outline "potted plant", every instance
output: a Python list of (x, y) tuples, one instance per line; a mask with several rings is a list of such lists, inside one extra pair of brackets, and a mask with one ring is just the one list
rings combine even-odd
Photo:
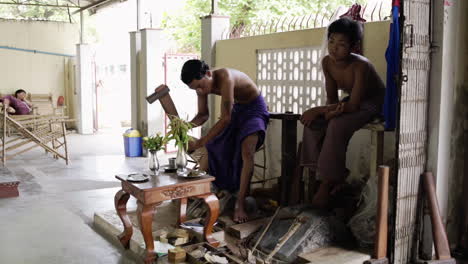
[(144, 137), (143, 140), (143, 147), (148, 150), (149, 168), (152, 171), (157, 175), (159, 171), (159, 162), (157, 156), (157, 152), (162, 149), (164, 149), (164, 147), (167, 142), (167, 138), (163, 136), (159, 133), (156, 134), (156, 135), (148, 137)]
[(167, 134), (167, 140), (175, 140), (175, 146), (177, 146), (176, 166), (177, 166), (179, 172), (184, 172), (187, 165), (187, 161), (186, 152), (187, 151), (189, 142), (191, 138), (188, 134), (188, 131), (193, 127), (192, 124), (176, 116), (171, 116), (169, 126), (169, 131)]

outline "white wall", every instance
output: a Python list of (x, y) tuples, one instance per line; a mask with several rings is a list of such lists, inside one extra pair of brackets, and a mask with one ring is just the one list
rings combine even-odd
[(11, 93), (18, 89), (23, 89), (30, 93), (53, 94), (55, 98), (60, 95), (65, 96), (66, 79), (65, 68), (70, 57), (37, 53), (7, 49), (5, 47), (20, 49), (33, 50), (74, 56), (76, 52), (75, 48), (75, 44), (79, 42), (79, 31), (77, 25), (66, 23), (38, 21), (6, 20), (0, 18), (0, 30), (1, 34), (0, 43), (0, 94)]
[[(316, 28), (312, 29), (301, 30), (234, 39), (222, 40), (216, 42), (216, 68), (225, 67), (234, 68), (243, 71), (256, 81), (257, 61), (257, 50), (290, 48), (313, 47), (321, 46), (325, 37), (325, 28)], [(385, 81), (386, 71), (385, 51), (388, 44), (390, 21), (381, 21), (377, 22), (364, 23), (363, 54), (371, 60), (381, 78)], [(359, 179), (369, 174), (370, 132), (367, 130), (360, 130), (355, 133), (348, 146), (347, 159), (347, 168), (351, 170), (350, 179), (354, 180)], [(281, 170), (279, 161), (281, 152), (278, 145), (275, 140), (280, 137), (281, 129), (279, 121), (271, 120), (268, 128), (266, 145), (268, 150), (267, 165), (270, 177), (275, 177), (280, 175)], [(384, 164), (392, 166), (395, 155), (395, 139), (394, 132), (385, 132), (384, 147)], [(214, 117), (218, 117), (220, 112), (220, 100), (215, 103)], [(303, 125), (298, 124), (298, 141), (302, 140)], [(269, 144), (268, 140), (275, 143)]]

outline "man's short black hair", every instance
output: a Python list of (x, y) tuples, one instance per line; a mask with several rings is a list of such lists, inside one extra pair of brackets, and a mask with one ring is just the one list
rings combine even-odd
[(17, 97), (17, 95), (21, 93), (25, 93), (26, 95), (26, 91), (22, 89), (19, 89), (15, 91), (15, 97)]
[(357, 22), (353, 20), (346, 17), (344, 17), (337, 20), (330, 24), (328, 28), (328, 33), (327, 38), (329, 39), (332, 33), (339, 33), (343, 34), (348, 37), (349, 41), (352, 46), (354, 45), (362, 39), (362, 30), (361, 25)]
[(199, 80), (202, 79), (209, 69), (209, 66), (203, 61), (196, 59), (192, 59), (194, 60), (189, 60), (185, 62), (182, 68), (181, 73), (181, 80), (187, 85), (195, 79)]

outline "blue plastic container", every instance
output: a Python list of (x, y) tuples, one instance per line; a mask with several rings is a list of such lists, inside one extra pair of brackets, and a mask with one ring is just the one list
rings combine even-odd
[(132, 129), (133, 128), (126, 130), (124, 134), (123, 135), (124, 139), (124, 143), (125, 155), (128, 157), (138, 157), (142, 156), (142, 139), (141, 135), (138, 130)]

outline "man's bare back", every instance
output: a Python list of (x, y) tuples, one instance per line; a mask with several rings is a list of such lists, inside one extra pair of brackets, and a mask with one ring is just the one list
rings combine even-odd
[(213, 77), (214, 85), (213, 89), (211, 93), (219, 95), (223, 95), (221, 89), (226, 82), (232, 81), (234, 85), (234, 97), (235, 103), (246, 104), (252, 101), (260, 95), (260, 91), (252, 80), (244, 73), (234, 69), (223, 68), (212, 71)]

